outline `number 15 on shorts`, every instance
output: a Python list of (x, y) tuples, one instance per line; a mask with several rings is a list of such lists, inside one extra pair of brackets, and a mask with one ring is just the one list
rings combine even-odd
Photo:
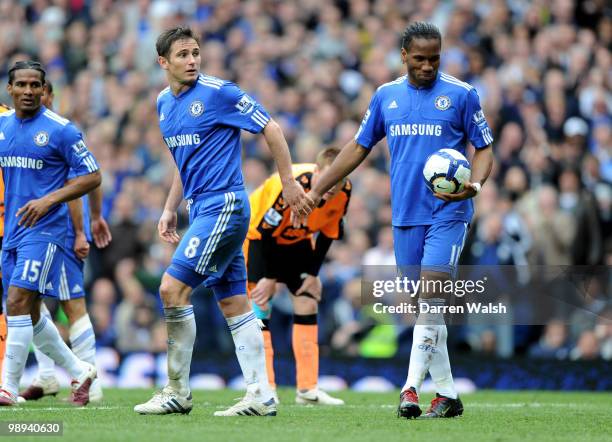
[(27, 280), (31, 282), (36, 282), (40, 275), (40, 270), (42, 263), (41, 261), (27, 259), (25, 262), (23, 270), (21, 277), (21, 280)]

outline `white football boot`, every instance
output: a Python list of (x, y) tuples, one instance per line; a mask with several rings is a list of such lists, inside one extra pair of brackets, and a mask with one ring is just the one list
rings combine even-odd
[(245, 396), (237, 403), (226, 410), (214, 412), (214, 416), (221, 416), (225, 417), (230, 416), (276, 416), (277, 410), (275, 399), (271, 398), (266, 402), (262, 402), (262, 399), (257, 395), (248, 391)]
[(60, 386), (58, 381), (54, 375), (49, 377), (37, 377), (33, 380), (31, 385), (25, 390), (19, 393), (19, 402), (21, 402), (37, 400), (49, 395), (55, 396), (59, 392)]
[(100, 379), (96, 377), (93, 381), (90, 388), (89, 393), (89, 399), (91, 403), (98, 403), (102, 401), (103, 399), (103, 394), (102, 385)]
[(181, 396), (169, 386), (165, 386), (161, 391), (156, 392), (148, 402), (134, 406), (134, 411), (140, 414), (147, 415), (160, 415), (176, 413), (185, 414), (189, 414), (193, 407), (192, 397), (191, 393), (186, 397)]
[(301, 405), (330, 405), (334, 406), (343, 405), (346, 403), (341, 399), (332, 397), (324, 391), (317, 388), (314, 388), (303, 392), (298, 390), (296, 396), (295, 403)]

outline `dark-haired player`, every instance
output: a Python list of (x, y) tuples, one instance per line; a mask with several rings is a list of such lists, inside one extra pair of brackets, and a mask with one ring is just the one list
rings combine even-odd
[[(107, 246), (112, 238), (108, 225), (102, 216), (102, 189), (99, 185), (87, 195), (68, 202), (69, 212), (64, 258), (59, 275), (54, 275), (53, 291), (68, 319), (69, 327), (69, 338), (72, 351), (78, 358), (95, 366), (96, 347), (93, 326), (86, 308), (84, 282), (84, 260), (89, 252), (89, 242), (94, 240), (97, 247), (102, 248)], [(48, 395), (55, 395), (59, 390), (59, 383), (55, 375), (55, 362), (35, 346), (35, 354), (38, 365), (38, 373), (30, 386), (18, 395), (25, 400), (37, 400)], [(89, 393), (90, 402), (99, 402), (104, 398), (100, 379), (96, 378), (92, 383)], [(42, 104), (52, 111), (54, 95), (52, 84), (46, 80)], [(41, 307), (41, 314), (51, 320), (50, 314), (43, 301)], [(74, 171), (70, 169), (68, 184), (74, 177)]]
[[(401, 57), (408, 74), (377, 88), (355, 138), (345, 146), (338, 157), (309, 193), (315, 204), (327, 190), (357, 167), (380, 140), (386, 136), (391, 156), (390, 164), (392, 216), (396, 262), (401, 273), (418, 277), (409, 266), (420, 266), (420, 276), (426, 280), (448, 280), (454, 274), (473, 212), (471, 198), (477, 195), (490, 173), (493, 159), (491, 143), (493, 139), (480, 105), (478, 95), (472, 86), (442, 72), (438, 72), (442, 40), (439, 30), (429, 23), (415, 22), (407, 27), (402, 38)], [(414, 332), (407, 380), (402, 390), (397, 415), (408, 418), (421, 416), (421, 410), (418, 404), (418, 391), (428, 371), (436, 385), (437, 393), (426, 413), (425, 417), (450, 417), (462, 414), (463, 407), (455, 389), (446, 345), (447, 331), (442, 314), (423, 313), (419, 316)], [(472, 182), (465, 185), (465, 190), (455, 195), (431, 195), (421, 175), (427, 156), (442, 148), (453, 148), (465, 154), (468, 140), (476, 149), (472, 163)], [(436, 306), (446, 303), (443, 293), (420, 292), (420, 302)]]
[[(272, 339), (268, 325), (271, 311), (267, 305), (270, 298), (274, 295), (277, 282), (286, 284), (292, 295), (294, 313), (292, 335), (292, 344), (296, 362), (296, 403), (304, 405), (343, 405), (343, 400), (331, 396), (318, 388), (319, 347), (318, 342), (318, 304), (321, 298), (322, 287), (318, 274), (326, 254), (333, 241), (341, 237), (343, 217), (348, 207), (351, 191), (351, 183), (347, 180), (340, 182), (324, 195), (321, 204), (309, 215), (306, 224), (294, 227), (291, 219), (289, 207), (283, 201), (280, 178), (276, 173), (254, 191), (249, 198), (252, 216), (244, 248), (247, 259), (247, 269), (250, 293), (256, 314), (264, 323), (264, 335), (268, 376), (271, 387), (275, 388)], [(331, 147), (320, 151), (314, 164), (297, 164), (293, 166), (293, 176), (306, 190), (310, 189), (339, 153), (339, 149)]]
[[(196, 324), (190, 298), (193, 289), (203, 283), (212, 289), (232, 334), (239, 363), (247, 385), (247, 392), (243, 399), (227, 410), (214, 412), (216, 416), (271, 416), (276, 414), (276, 405), (267, 379), (262, 331), (246, 296), (246, 271), (242, 247), (249, 224), (250, 208), (242, 177), (240, 131), (244, 129), (254, 133), (262, 133), (276, 161), (283, 184), (283, 195), (290, 206), (300, 214), (309, 214), (311, 202), (292, 175), (289, 149), (279, 125), (271, 119), (263, 107), (233, 83), (200, 73), (201, 54), (198, 39), (190, 29), (179, 27), (163, 32), (157, 40), (158, 61), (170, 85), (159, 94), (157, 104), (160, 130), (177, 166), (172, 186), (158, 225), (159, 235), (164, 241), (179, 244), (170, 265), (163, 276), (160, 288), (168, 334), (168, 384), (148, 402), (136, 406), (135, 411), (142, 414), (188, 413), (193, 407), (189, 381), (190, 364), (196, 332)], [(190, 224), (181, 241), (177, 233), (177, 209), (183, 198), (188, 201)]]
[[(101, 177), (95, 158), (90, 154), (80, 134), (71, 122), (48, 109), (41, 103), (45, 81), (45, 72), (39, 62), (19, 61), (9, 71), (8, 91), (13, 100), (14, 109), (0, 115), (0, 160), (5, 186), (5, 232), (2, 256), (3, 287), (7, 297), (7, 317), (8, 331), (0, 394), (0, 405), (16, 405), (18, 386), (27, 358), (29, 346), (33, 340), (38, 348), (53, 359), (73, 377), (71, 403), (82, 405), (89, 403), (89, 388), (96, 374), (95, 367), (78, 359), (60, 338), (54, 323), (40, 314), (40, 294), (45, 294), (51, 286), (52, 275), (59, 275), (65, 241), (68, 212), (65, 202), (79, 197), (100, 185)], [(76, 178), (69, 184), (65, 184), (70, 168), (75, 171)]]

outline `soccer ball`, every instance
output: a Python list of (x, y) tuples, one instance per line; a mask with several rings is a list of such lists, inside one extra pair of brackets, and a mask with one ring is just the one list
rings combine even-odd
[(434, 193), (441, 193), (452, 194), (462, 192), (465, 183), (470, 181), (471, 173), (470, 165), (467, 159), (459, 151), (448, 148), (444, 148), (429, 156), (424, 166), (423, 173), (427, 185)]

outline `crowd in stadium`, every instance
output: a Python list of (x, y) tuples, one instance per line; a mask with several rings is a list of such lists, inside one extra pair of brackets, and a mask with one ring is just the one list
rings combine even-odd
[[(475, 86), (494, 135), (495, 168), (475, 203), (477, 211), (460, 263), (474, 265), (612, 265), (612, 16), (604, 1), (543, 0), (371, 1), (176, 0), (172, 1), (0, 0), (0, 77), (5, 84), (8, 68), (18, 59), (36, 58), (44, 64), (56, 95), (55, 111), (79, 125), (103, 172), (104, 213), (111, 225), (114, 240), (105, 251), (93, 251), (87, 268), (90, 313), (99, 346), (112, 345), (123, 351), (165, 351), (165, 329), (158, 298), (158, 285), (174, 249), (158, 239), (156, 227), (172, 177), (173, 163), (158, 129), (155, 107), (157, 93), (165, 87), (162, 71), (156, 67), (155, 38), (163, 29), (186, 23), (201, 34), (204, 73), (234, 81), (266, 107), (283, 128), (295, 162), (311, 162), (322, 147), (344, 145), (355, 133), (372, 94), (378, 86), (406, 73), (399, 56), (399, 37), (410, 20), (432, 21), (444, 32), (441, 70)], [(370, 339), (380, 340), (382, 329), (360, 310), (362, 264), (394, 265), (386, 147), (383, 141), (351, 176), (354, 188), (342, 239), (334, 243), (320, 274), (324, 285), (320, 330), (322, 351), (350, 355), (385, 357), (408, 353), (410, 335), (402, 324), (386, 328), (385, 345), (372, 345)], [(612, 318), (609, 279), (593, 284), (586, 295), (591, 315), (578, 308), (570, 322), (552, 318), (545, 326), (462, 327), (450, 346), (497, 356), (519, 354), (556, 359), (612, 359), (612, 327), (599, 318)], [(232, 342), (226, 329), (205, 324), (225, 324), (211, 295), (203, 290), (192, 299), (199, 322), (197, 347), (232, 352)], [(274, 169), (263, 138), (244, 133), (243, 171), (248, 190), (253, 191)], [(272, 327), (288, 326), (291, 308), (285, 293), (276, 297)], [(290, 350), (290, 338), (277, 344), (277, 352)]]

